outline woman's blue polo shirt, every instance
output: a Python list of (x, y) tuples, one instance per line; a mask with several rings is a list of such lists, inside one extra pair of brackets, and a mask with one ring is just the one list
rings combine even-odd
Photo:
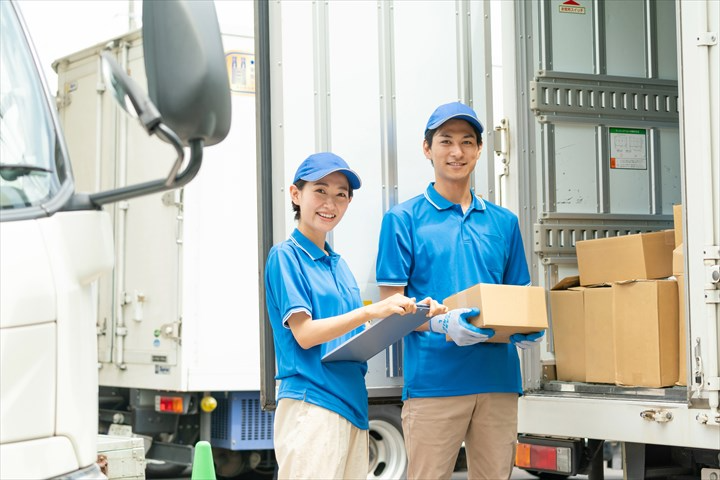
[[(377, 285), (406, 287), (406, 295), (420, 299), (430, 296), (439, 301), (478, 283), (529, 285), (530, 279), (517, 217), (512, 212), (473, 195), (473, 201), (466, 212), (440, 195), (431, 182), (425, 193), (393, 207), (383, 217), (376, 268)], [(484, 343), (461, 347), (446, 340), (445, 335), (427, 331), (411, 333), (404, 338), (405, 368), (403, 398), (456, 396), (481, 393), (512, 392), (523, 393), (519, 361), (515, 345), (502, 343)]]
[(307, 402), (336, 412), (360, 429), (368, 429), (368, 398), (364, 377), (367, 371), (367, 363), (346, 361), (321, 363), (322, 356), (352, 336), (363, 330), (362, 326), (332, 341), (307, 349), (300, 348), (286, 322), (294, 312), (305, 311), (313, 320), (327, 318), (346, 313), (362, 306), (359, 288), (345, 261), (326, 244), (327, 255), (296, 228), (289, 239), (273, 247), (268, 255), (265, 278), (267, 308), (274, 335), (274, 342), (278, 369), (276, 379), (280, 380), (278, 399), (289, 398)]

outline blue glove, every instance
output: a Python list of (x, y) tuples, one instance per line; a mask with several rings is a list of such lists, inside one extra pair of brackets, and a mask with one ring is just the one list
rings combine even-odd
[(525, 335), (526, 334), (514, 334), (510, 336), (510, 340), (512, 344), (520, 348), (524, 349), (528, 349), (534, 345), (539, 344), (543, 337), (545, 332), (541, 331), (542, 332), (538, 332)]
[(482, 329), (474, 326), (467, 322), (467, 318), (479, 315), (480, 311), (476, 308), (459, 308), (440, 315), (433, 316), (429, 322), (429, 328), (431, 332), (448, 334), (458, 346), (465, 346), (487, 341), (490, 338), (496, 333), (491, 329)]

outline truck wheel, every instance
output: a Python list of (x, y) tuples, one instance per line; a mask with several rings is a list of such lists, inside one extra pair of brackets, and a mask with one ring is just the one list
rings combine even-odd
[(405, 477), (407, 466), (407, 457), (402, 430), (400, 407), (389, 405), (383, 406), (370, 406), (369, 411), (369, 460), (368, 479), (398, 479)]
[(164, 462), (157, 462), (147, 461), (145, 471), (146, 478), (152, 479), (153, 478), (160, 479), (180, 477), (190, 468), (184, 465), (172, 464)]

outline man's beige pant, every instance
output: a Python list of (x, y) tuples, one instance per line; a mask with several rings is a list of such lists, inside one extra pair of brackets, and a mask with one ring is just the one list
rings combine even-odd
[(279, 468), (278, 479), (367, 479), (369, 462), (368, 454), (368, 431), (359, 429), (344, 418), (334, 412), (318, 406), (301, 401), (284, 398), (279, 401), (274, 420), (274, 449)]
[(408, 480), (450, 479), (461, 445), (464, 440), (468, 463), (468, 479), (500, 480), (509, 478), (513, 469), (517, 431), (517, 394), (493, 393), (452, 397), (430, 398), (412, 398), (405, 401), (402, 412), (402, 420), (406, 447), (408, 454)]

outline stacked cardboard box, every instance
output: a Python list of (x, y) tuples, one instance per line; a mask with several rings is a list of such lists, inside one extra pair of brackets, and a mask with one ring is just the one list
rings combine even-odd
[(567, 279), (556, 286), (550, 294), (557, 374), (560, 380), (612, 383), (631, 386), (662, 387), (676, 384), (678, 377), (679, 324), (678, 319), (678, 289), (676, 280), (671, 279), (675, 244), (674, 231), (663, 231), (577, 242), (579, 278), (574, 283)]
[(599, 285), (592, 288), (580, 287), (579, 276), (569, 277), (558, 283), (551, 291), (550, 295), (556, 364), (557, 380), (600, 383), (615, 383), (615, 368), (612, 314), (612, 289), (607, 285)]

